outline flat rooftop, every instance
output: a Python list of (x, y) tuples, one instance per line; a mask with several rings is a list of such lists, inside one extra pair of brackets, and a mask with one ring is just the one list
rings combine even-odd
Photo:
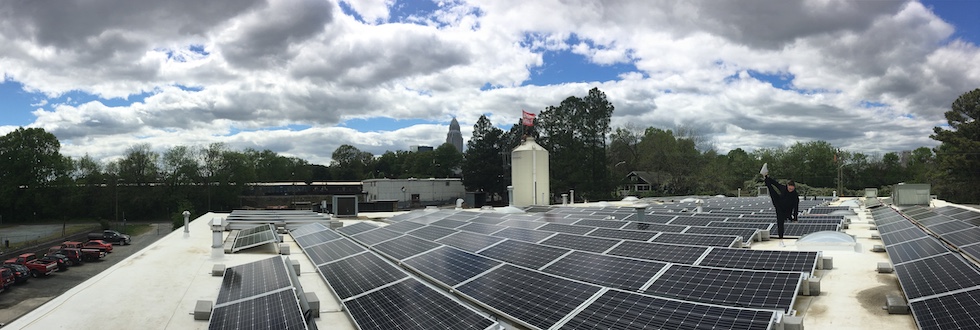
[[(233, 254), (224, 254), (222, 249), (212, 249), (211, 219), (225, 219), (229, 214), (208, 213), (190, 222), (189, 233), (177, 230), (4, 327), (12, 329), (93, 328), (208, 329), (208, 321), (195, 321), (192, 314), (198, 300), (216, 301), (223, 278), (210, 274), (214, 265), (221, 264), (230, 267), (276, 256), (278, 251), (273, 244), (267, 244)], [(902, 292), (895, 274), (879, 274), (876, 270), (877, 263), (890, 261), (885, 253), (872, 252), (871, 247), (882, 242), (873, 238), (867, 212), (858, 211), (845, 233), (855, 236), (861, 248), (854, 250), (823, 250), (823, 256), (833, 258), (833, 269), (818, 270), (814, 275), (821, 279), (821, 290), (818, 296), (798, 296), (794, 306), (806, 329), (917, 329), (912, 315), (890, 315), (883, 309), (886, 293)], [(292, 253), (287, 257), (300, 263), (299, 279), (304, 290), (316, 293), (320, 301), (320, 316), (316, 321), (317, 327), (323, 329), (355, 329), (328, 285), (323, 280), (310, 260), (288, 233), (283, 238)], [(787, 239), (784, 246), (779, 246), (779, 239), (753, 243), (750, 249), (773, 250), (797, 250), (796, 239)], [(345, 220), (345, 225), (372, 220)], [(398, 213), (375, 215), (384, 218)], [(230, 232), (223, 232), (225, 239)], [(501, 323), (508, 328), (512, 325)]]

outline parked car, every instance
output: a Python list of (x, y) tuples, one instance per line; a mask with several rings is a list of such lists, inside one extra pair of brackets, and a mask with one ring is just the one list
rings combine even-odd
[(130, 244), (131, 240), (130, 235), (122, 234), (117, 231), (113, 230), (105, 230), (100, 233), (88, 233), (88, 240), (101, 240), (108, 243), (113, 244), (125, 245)]
[(14, 273), (10, 269), (6, 268), (0, 268), (0, 291), (4, 290), (15, 284), (16, 279)]
[(63, 255), (67, 258), (66, 262), (69, 267), (74, 266), (82, 264), (85, 258), (80, 249), (74, 248), (63, 248), (60, 246), (54, 246), (49, 248), (47, 254), (59, 254)]
[(90, 247), (99, 248), (103, 250), (108, 253), (111, 253), (113, 248), (112, 244), (107, 243), (101, 240), (89, 240), (83, 244), (83, 247)]
[(30, 269), (32, 277), (37, 277), (50, 275), (52, 273), (57, 269), (57, 262), (39, 260), (34, 253), (25, 253), (27, 254), (22, 254), (16, 258), (10, 259), (4, 262), (6, 264), (11, 263), (23, 265)]
[(22, 265), (16, 264), (5, 264), (0, 267), (10, 269), (14, 274), (16, 283), (19, 284), (27, 282), (30, 277), (31, 277), (30, 270), (26, 267)]
[(38, 259), (45, 261), (54, 261), (57, 266), (57, 271), (64, 271), (68, 270), (69, 266), (68, 264), (68, 260), (66, 256), (61, 254), (51, 254), (49, 253)]
[[(82, 260), (87, 261), (93, 261), (105, 257), (107, 253), (105, 248), (101, 246), (95, 247), (86, 247), (84, 243), (75, 241), (66, 241), (61, 244), (60, 249), (75, 249), (79, 250), (82, 255)], [(53, 247), (48, 250), (57, 248), (58, 247)]]

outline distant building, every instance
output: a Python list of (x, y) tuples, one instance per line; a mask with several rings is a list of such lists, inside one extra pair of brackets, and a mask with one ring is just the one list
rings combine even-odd
[(463, 151), (463, 138), (461, 133), (460, 126), (456, 118), (453, 118), (450, 124), (449, 132), (447, 134), (446, 143), (452, 144), (461, 154)]
[(435, 147), (429, 146), (417, 145), (413, 145), (411, 146), (410, 147), (410, 151), (413, 152), (420, 152), (433, 151)]

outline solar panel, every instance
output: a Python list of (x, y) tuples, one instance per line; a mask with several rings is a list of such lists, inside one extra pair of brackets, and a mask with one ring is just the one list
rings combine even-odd
[(678, 233), (684, 231), (688, 226), (675, 225), (671, 225), (655, 223), (650, 223), (642, 222), (632, 221), (621, 227), (621, 229), (638, 230), (644, 231), (663, 232), (671, 232)]
[(501, 262), (450, 247), (444, 246), (411, 258), (404, 261), (404, 264), (409, 266), (426, 275), (450, 287), (452, 287), (464, 281), (476, 276), (501, 264)]
[(648, 232), (631, 230), (627, 230), (603, 228), (598, 228), (586, 235), (588, 236), (603, 237), (607, 238), (624, 239), (642, 241), (647, 241), (655, 236), (659, 234), (659, 232)]
[(756, 237), (759, 230), (750, 228), (731, 228), (709, 227), (702, 227), (692, 226), (682, 233), (698, 234), (721, 235), (730, 235), (741, 236), (745, 245), (750, 244), (752, 240)]
[(455, 230), (443, 227), (433, 226), (425, 226), (409, 232), (406, 234), (418, 237), (428, 240), (434, 241), (452, 234), (458, 232)]
[(556, 277), (506, 264), (457, 287), (457, 291), (479, 302), (489, 308), (511, 316), (528, 327), (544, 329), (548, 329), (598, 292), (601, 287)]
[(518, 220), (506, 220), (498, 225), (517, 228), (533, 229), (541, 226), (545, 224), (541, 222), (528, 221)]
[(724, 217), (699, 217), (683, 216), (679, 216), (668, 223), (673, 225), (696, 226), (706, 226), (712, 222), (723, 222)]
[(964, 246), (959, 248), (961, 252), (972, 258), (977, 261), (980, 262), (980, 244), (971, 244), (973, 245)]
[(483, 224), (479, 223), (470, 223), (465, 225), (458, 228), (457, 229), (465, 231), (472, 232), (489, 235), (490, 234), (501, 230), (507, 228), (503, 226)]
[(974, 227), (967, 229), (958, 231), (939, 234), (942, 239), (956, 246), (964, 246), (980, 242), (980, 228)]
[(738, 236), (728, 235), (712, 235), (694, 234), (672, 233), (662, 233), (650, 242), (676, 244), (703, 246), (730, 247), (741, 241)]
[(928, 226), (949, 221), (950, 220), (952, 220), (948, 217), (943, 215), (937, 215), (939, 214), (926, 218), (918, 219), (915, 220), (920, 224), (926, 226)]
[(633, 218), (632, 220), (636, 221), (656, 223), (664, 224), (672, 220), (678, 216), (674, 215), (670, 215), (650, 214), (646, 214), (641, 218)]
[(547, 273), (609, 287), (633, 291), (638, 291), (658, 272), (668, 264), (662, 262), (648, 261), (575, 251), (541, 270)]
[(459, 232), (437, 240), (437, 242), (471, 252), (476, 252), (496, 243), (505, 240), (501, 238), (467, 232)]
[[(841, 225), (839, 224), (821, 224), (817, 223), (813, 224), (807, 223), (798, 223), (794, 222), (792, 223), (786, 223), (784, 230), (784, 237), (801, 237), (811, 233), (823, 231), (840, 231)], [(775, 230), (771, 231), (775, 233)]]
[(487, 329), (497, 323), (414, 279), (410, 278), (345, 302), (347, 308), (359, 329)]
[(304, 225), (290, 230), (290, 233), (294, 238), (306, 235), (328, 229), (329, 228), (319, 223), (311, 223), (313, 224)]
[(893, 245), (887, 247), (886, 250), (893, 264), (898, 264), (931, 256), (949, 252), (943, 244), (931, 237), (922, 238)]
[(237, 266), (227, 268), (224, 273), (216, 304), (220, 304), (254, 296), (292, 286), (287, 271), (281, 259), (276, 257), (266, 259)]
[(816, 266), (819, 253), (806, 251), (789, 251), (755, 250), (732, 248), (712, 248), (698, 265), (728, 268), (786, 271), (797, 271), (812, 274)]
[(218, 306), (213, 309), (209, 323), (209, 329), (307, 329), (307, 325), (295, 294), (292, 290), (287, 290), (227, 305)]
[(766, 311), (713, 306), (660, 298), (616, 290), (608, 290), (565, 323), (561, 328), (574, 330), (581, 329), (758, 329), (769, 329), (776, 316), (774, 311)]
[(323, 229), (323, 230), (298, 237), (294, 236), (294, 240), (302, 247), (306, 247), (330, 241), (336, 239), (341, 238), (341, 236), (335, 232), (331, 230)]
[(555, 234), (554, 232), (537, 231), (535, 230), (519, 228), (506, 228), (491, 234), (493, 236), (529, 242), (538, 242)]
[(627, 222), (621, 221), (597, 220), (583, 219), (573, 223), (574, 225), (595, 227), (610, 228), (620, 228), (627, 224)]
[(604, 252), (621, 241), (619, 240), (575, 235), (560, 233), (539, 243), (542, 244), (570, 249), (600, 253)]
[(500, 218), (481, 216), (477, 216), (479, 217), (474, 218), (468, 221), (470, 222), (488, 224), (492, 224), (494, 225), (499, 224), (502, 222), (507, 221), (506, 219)]
[(652, 260), (681, 263), (686, 264), (693, 264), (707, 251), (707, 247), (690, 246), (630, 241), (624, 241), (619, 245), (606, 253), (606, 254), (630, 257), (647, 260)]
[(906, 296), (909, 300), (930, 295), (947, 292), (958, 289), (967, 288), (980, 285), (980, 273), (977, 269), (957, 255), (951, 253), (947, 253), (927, 258), (901, 264), (896, 264), (894, 267)]
[(906, 221), (898, 221), (892, 222), (885, 224), (878, 224), (877, 227), (879, 231), (883, 233), (886, 232), (898, 231), (903, 229), (914, 228), (919, 229), (916, 225), (909, 221), (905, 220)]
[(367, 222), (360, 222), (349, 226), (346, 226), (336, 229), (336, 231), (342, 234), (349, 236), (355, 235), (360, 233), (378, 228), (378, 226)]
[(341, 300), (345, 300), (351, 297), (406, 277), (406, 273), (388, 263), (373, 253), (363, 253), (322, 265), (318, 267), (322, 276)]
[(373, 230), (363, 232), (356, 235), (351, 236), (351, 238), (360, 242), (367, 245), (374, 245), (393, 238), (398, 237), (403, 234), (398, 232), (388, 230), (383, 228), (378, 228)]
[(951, 232), (974, 228), (978, 228), (977, 227), (955, 219), (950, 219), (949, 221), (928, 225), (927, 227), (930, 231), (938, 235)]
[(512, 240), (507, 240), (479, 252), (479, 254), (488, 257), (514, 264), (534, 269), (538, 269), (570, 251), (565, 249)]
[(980, 309), (980, 290), (975, 289), (967, 291), (913, 302), (909, 304), (919, 330), (971, 329), (980, 328), (980, 314), (975, 312)]
[(459, 220), (442, 219), (431, 223), (431, 225), (448, 228), (457, 228), (468, 224), (468, 222), (458, 221)]
[(389, 225), (384, 227), (385, 229), (401, 233), (405, 233), (412, 230), (425, 226), (424, 224), (408, 221), (400, 222)]
[(255, 227), (254, 227), (239, 231), (239, 233), (234, 242), (232, 248), (232, 253), (245, 249), (269, 243), (277, 242), (279, 241), (279, 237), (273, 226), (267, 224)]
[(791, 309), (795, 298), (802, 282), (803, 276), (801, 272), (782, 272), (726, 269), (672, 264), (643, 292), (657, 296), (728, 306), (735, 306), (755, 308), (778, 309), (787, 312)]
[(314, 265), (319, 265), (336, 260), (365, 251), (364, 247), (346, 238), (340, 239), (321, 244), (316, 245), (309, 247), (303, 249)]
[(589, 232), (595, 229), (594, 227), (580, 226), (564, 224), (552, 223), (548, 223), (543, 226), (538, 228), (537, 230), (544, 231), (559, 232), (580, 235), (584, 235)]
[(914, 226), (911, 228), (909, 228), (891, 232), (882, 232), (880, 236), (883, 242), (886, 247), (892, 245), (898, 244), (904, 242), (928, 236), (926, 233), (919, 228)]
[(380, 243), (374, 246), (376, 250), (398, 260), (402, 260), (435, 248), (441, 246), (441, 244), (436, 243), (412, 236), (402, 236)]

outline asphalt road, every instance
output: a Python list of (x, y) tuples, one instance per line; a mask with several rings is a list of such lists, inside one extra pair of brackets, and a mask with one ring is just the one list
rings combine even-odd
[(15, 285), (0, 294), (0, 326), (7, 324), (76, 286), (91, 277), (103, 271), (149, 245), (170, 232), (170, 223), (161, 223), (159, 224), (152, 224), (153, 228), (145, 233), (132, 238), (131, 245), (121, 246), (115, 245), (112, 253), (97, 261), (87, 262), (79, 266), (72, 267), (65, 271), (54, 273), (48, 277), (33, 278), (23, 284)]

